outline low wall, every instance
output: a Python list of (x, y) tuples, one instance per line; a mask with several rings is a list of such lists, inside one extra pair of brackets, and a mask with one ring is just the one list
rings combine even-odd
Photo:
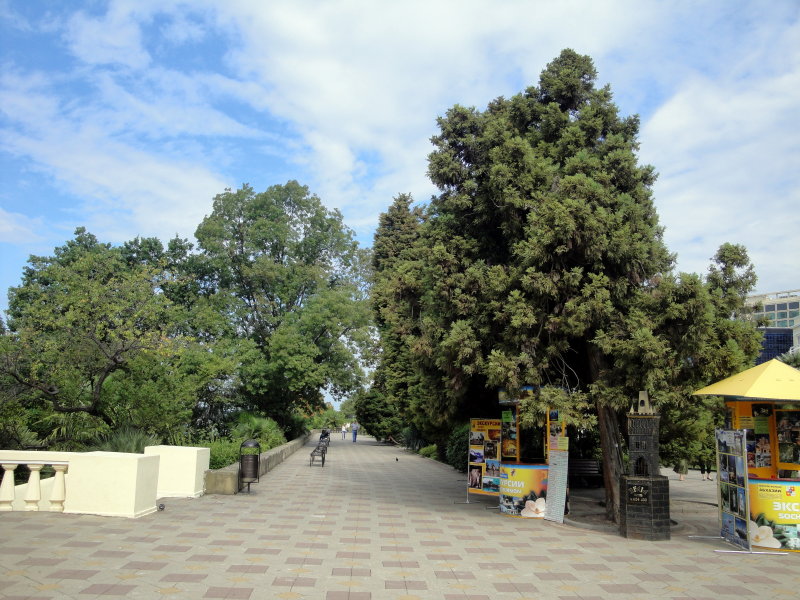
[(208, 470), (210, 458), (210, 449), (206, 447), (187, 447), (161, 445), (144, 447), (144, 455), (159, 455), (160, 462), (158, 474), (157, 494), (158, 498), (169, 497), (198, 497), (203, 494), (204, 474)]
[[(239, 462), (220, 469), (205, 471), (205, 494), (231, 495), (238, 493), (238, 487)], [(260, 454), (259, 467), (260, 476), (264, 475), (280, 464), (295, 452), (304, 446), (311, 433), (299, 437), (289, 442)]]

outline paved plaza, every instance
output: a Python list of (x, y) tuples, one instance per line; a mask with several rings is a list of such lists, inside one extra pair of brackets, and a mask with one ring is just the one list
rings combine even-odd
[(718, 553), (731, 547), (718, 540), (690, 536), (715, 535), (716, 524), (714, 482), (702, 481), (695, 471), (682, 483), (669, 471), (674, 527), (671, 541), (649, 542), (624, 539), (601, 525), (597, 500), (601, 490), (574, 490), (568, 524), (506, 517), (491, 507), (497, 499), (467, 500), (465, 476), (447, 466), (363, 437), (355, 444), (334, 434), (324, 467), (308, 465), (314, 440), (252, 486), (251, 494), (163, 500), (166, 510), (138, 519), (130, 519), (28, 512), (0, 513), (0, 599), (183, 598), (362, 600), (644, 599), (797, 598), (800, 587), (800, 554), (773, 555)]

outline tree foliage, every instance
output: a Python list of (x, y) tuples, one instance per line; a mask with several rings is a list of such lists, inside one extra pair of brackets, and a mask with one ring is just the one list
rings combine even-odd
[[(20, 286), (9, 290), (9, 334), (3, 337), (2, 374), (14, 386), (8, 401), (20, 402), (36, 411), (36, 421), (28, 424), (31, 429), (39, 429), (48, 440), (83, 441), (123, 423), (159, 429), (181, 420), (181, 412), (191, 406), (193, 390), (182, 389), (185, 381), (169, 366), (180, 360), (182, 348), (179, 340), (171, 336), (171, 302), (158, 292), (159, 272), (148, 266), (128, 267), (118, 249), (99, 243), (94, 236), (79, 227), (74, 239), (56, 250), (53, 257), (31, 257)], [(170, 386), (148, 390), (154, 370), (161, 371), (155, 378)], [(137, 399), (120, 397), (122, 388), (135, 395)]]
[(359, 249), (337, 211), (328, 211), (304, 186), (291, 182), (257, 194), (248, 186), (216, 196), (212, 213), (197, 228), (198, 246), (176, 237), (165, 246), (156, 238), (136, 238), (117, 247), (101, 242), (82, 228), (51, 256), (31, 256), (20, 285), (9, 291), (8, 327), (0, 326), (0, 441), (5, 446), (83, 448), (125, 426), (175, 443), (230, 435), (236, 416), (245, 409), (277, 419), (290, 436), (302, 430), (302, 416), (322, 405), (323, 390), (339, 397), (361, 386), (361, 363), (370, 344), (370, 313), (366, 295), (367, 254)]
[[(590, 58), (566, 49), (543, 70), (538, 84), (510, 98), (496, 98), (484, 111), (455, 105), (439, 121), (427, 173), (440, 190), (420, 218), (414, 247), (392, 252), (400, 244), (382, 243), (380, 257), (375, 284), (383, 349), (381, 373), (399, 372), (397, 398), (408, 389), (411, 417), (441, 434), (466, 417), (496, 414), (498, 389), (534, 385), (539, 391), (522, 409), (523, 420), (540, 423), (548, 405), (555, 404), (574, 422), (596, 418), (601, 432), (610, 517), (618, 505), (618, 479), (622, 469), (620, 416), (640, 390), (647, 390), (658, 405), (679, 407), (689, 401), (689, 393), (714, 377), (728, 375), (749, 363), (758, 348), (758, 336), (751, 324), (733, 320), (741, 311), (743, 297), (755, 281), (743, 247), (722, 246), (707, 277), (673, 273), (673, 258), (664, 244), (651, 192), (655, 169), (637, 162), (639, 117), (620, 117), (609, 87), (595, 87), (596, 71)], [(379, 230), (384, 239), (393, 233)]]
[(284, 423), (295, 409), (307, 412), (323, 406), (323, 389), (337, 398), (360, 387), (362, 375), (360, 360), (369, 343), (369, 315), (365, 284), (366, 255), (359, 250), (351, 231), (345, 227), (338, 212), (325, 209), (318, 198), (294, 180), (257, 193), (247, 185), (236, 191), (227, 190), (215, 197), (212, 213), (203, 220), (196, 232), (200, 251), (199, 274), (202, 278), (201, 293), (212, 300), (229, 321), (221, 336), (234, 338), (241, 354), (241, 391), (247, 405)]

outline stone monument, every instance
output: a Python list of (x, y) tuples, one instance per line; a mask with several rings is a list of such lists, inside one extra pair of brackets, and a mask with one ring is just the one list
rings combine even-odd
[(620, 515), (620, 532), (623, 537), (648, 540), (670, 540), (669, 485), (668, 478), (660, 474), (659, 451), (659, 425), (660, 417), (651, 406), (647, 392), (640, 391), (638, 402), (634, 402), (628, 415), (629, 449), (629, 467), (627, 475), (622, 475), (620, 481), (621, 510)]

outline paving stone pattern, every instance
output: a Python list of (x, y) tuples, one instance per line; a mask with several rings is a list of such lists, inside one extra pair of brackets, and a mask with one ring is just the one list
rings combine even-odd
[[(251, 494), (162, 500), (167, 509), (136, 520), (31, 512), (0, 513), (0, 599), (170, 598), (372, 600), (635, 599), (797, 598), (800, 581), (800, 554), (776, 556), (714, 552), (729, 547), (715, 539), (689, 539), (689, 533), (714, 533), (714, 506), (685, 503), (673, 509), (673, 518), (680, 522), (670, 541), (654, 542), (626, 539), (613, 532), (580, 527), (581, 491), (574, 491), (572, 520), (565, 525), (503, 516), (495, 509), (496, 499), (467, 499), (465, 477), (449, 467), (360, 436), (357, 444), (333, 438), (324, 467), (308, 465), (313, 441), (251, 487)], [(671, 481), (677, 497), (691, 502), (690, 485), (712, 496), (713, 483)]]

